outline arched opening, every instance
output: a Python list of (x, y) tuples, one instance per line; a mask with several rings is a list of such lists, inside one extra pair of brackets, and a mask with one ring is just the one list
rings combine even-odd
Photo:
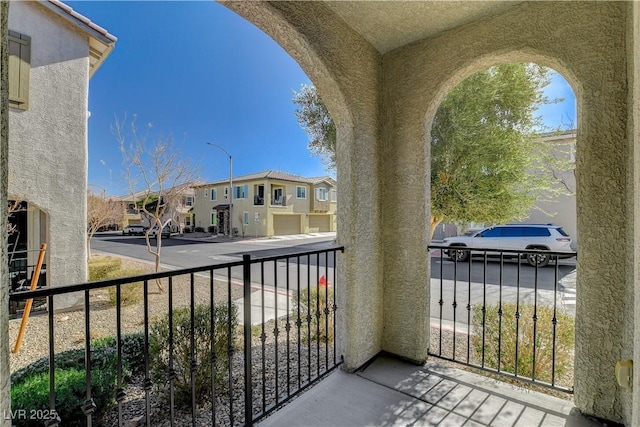
[[(430, 152), (430, 232), (433, 246), (430, 255), (431, 287), (430, 354), (488, 370), (522, 378), (566, 391), (573, 390), (573, 361), (575, 336), (577, 220), (575, 167), (577, 134), (574, 95), (565, 79), (552, 69), (534, 64), (498, 60), (490, 67), (465, 73), (439, 102), (428, 129)], [(559, 100), (568, 94), (569, 101)]]

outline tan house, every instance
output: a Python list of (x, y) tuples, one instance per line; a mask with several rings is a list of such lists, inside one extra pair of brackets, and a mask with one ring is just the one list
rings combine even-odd
[[(194, 191), (190, 184), (185, 184), (179, 187), (175, 192), (173, 188), (168, 191), (173, 194), (172, 200), (169, 204), (162, 219), (163, 222), (172, 219), (171, 226), (173, 232), (178, 232), (182, 233), (185, 227), (192, 227), (192, 212), (194, 201)], [(120, 196), (111, 199), (122, 203), (123, 214), (121, 228), (131, 225), (139, 225), (150, 226), (151, 218), (149, 218), (141, 210), (137, 208), (138, 203), (148, 194), (145, 190), (132, 195)]]
[(337, 202), (336, 181), (330, 177), (307, 178), (277, 171), (267, 171), (233, 178), (232, 208), (230, 208), (229, 180), (221, 180), (195, 186), (194, 225), (208, 231), (229, 235), (229, 217), (231, 214), (231, 225), (239, 235), (266, 236), (336, 231), (336, 208)]

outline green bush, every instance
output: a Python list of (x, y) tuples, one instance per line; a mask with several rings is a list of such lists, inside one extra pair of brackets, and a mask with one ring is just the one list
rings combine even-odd
[[(293, 303), (293, 312), (297, 315), (299, 307), (301, 324), (300, 331), (301, 339), (306, 340), (310, 335), (311, 340), (319, 340), (322, 342), (333, 342), (334, 338), (334, 317), (332, 308), (334, 299), (334, 292), (332, 287), (326, 286), (306, 288), (300, 291), (300, 294), (294, 294)], [(307, 324), (309, 314), (312, 320)], [(318, 313), (319, 315), (319, 328), (318, 325)], [(328, 314), (325, 312), (328, 307)]]
[[(85, 361), (85, 349), (75, 349), (55, 354), (55, 369), (56, 410), (65, 426), (81, 426), (86, 425), (86, 418), (81, 409), (84, 403), (86, 396), (84, 361)], [(11, 395), (13, 411), (24, 410), (28, 414), (36, 409), (46, 411), (49, 407), (49, 367), (48, 358), (43, 358), (24, 368), (13, 373), (11, 378), (12, 382)], [(117, 354), (115, 348), (97, 346), (91, 350), (91, 385), (92, 397), (97, 407), (92, 417), (97, 420), (109, 406), (114, 403), (117, 369)], [(44, 420), (35, 420), (19, 419), (14, 421), (16, 426), (23, 426), (42, 425)]]
[[(121, 302), (123, 306), (133, 305), (139, 302), (143, 299), (143, 282), (135, 282), (121, 286)], [(144, 274), (144, 270), (134, 269), (128, 269), (124, 270), (120, 269), (119, 270), (111, 271), (104, 278), (111, 279), (125, 277), (129, 277)], [(109, 301), (112, 305), (116, 305), (117, 301), (116, 287), (114, 286), (108, 288)]]
[[(533, 320), (534, 308), (533, 304), (519, 304), (518, 334), (516, 336), (516, 304), (502, 304), (502, 322), (500, 328), (500, 317), (498, 313), (499, 305), (489, 305), (486, 309), (485, 319), (484, 362), (486, 367), (497, 368), (499, 360), (501, 371), (515, 373), (516, 363), (518, 376), (532, 378), (533, 372), (534, 321)], [(551, 383), (553, 362), (553, 308), (539, 305), (537, 311), (535, 346), (535, 379)], [(555, 359), (556, 381), (573, 369), (573, 355), (575, 340), (575, 325), (573, 317), (558, 311), (556, 315)], [(481, 361), (483, 341), (482, 336), (483, 315), (481, 306), (475, 306), (473, 310), (473, 334), (471, 338), (477, 361)], [(500, 357), (498, 360), (498, 349), (499, 335), (500, 334)], [(518, 345), (518, 353), (516, 358), (516, 338)]]
[(122, 260), (120, 258), (112, 257), (98, 257), (90, 259), (88, 266), (89, 272), (89, 281), (91, 282), (106, 279), (109, 274), (113, 272), (121, 269)]
[[(230, 361), (228, 351), (229, 344), (235, 345), (238, 326), (237, 308), (232, 304), (230, 313), (226, 305), (215, 306), (214, 311), (215, 327), (212, 331), (211, 318), (211, 310), (208, 306), (200, 305), (195, 307), (194, 318), (195, 356), (197, 368), (195, 374), (196, 399), (201, 400), (211, 393), (211, 376), (212, 372), (211, 355), (211, 346), (213, 341), (215, 356), (214, 376), (216, 384), (224, 385), (228, 372)], [(188, 405), (191, 401), (191, 312), (188, 307), (173, 309), (173, 366), (176, 376), (174, 382), (174, 397), (177, 405)], [(167, 315), (152, 324), (150, 334), (150, 358), (152, 379), (159, 393), (168, 399), (169, 349), (169, 316)]]
[[(129, 374), (138, 375), (144, 373), (145, 366), (144, 353), (145, 355), (144, 338), (144, 333), (132, 333), (130, 334), (126, 334), (121, 337), (122, 343), (122, 353), (123, 371), (128, 378)], [(110, 336), (97, 339), (92, 342), (93, 348), (105, 347), (109, 347), (117, 353), (116, 340), (115, 336)]]

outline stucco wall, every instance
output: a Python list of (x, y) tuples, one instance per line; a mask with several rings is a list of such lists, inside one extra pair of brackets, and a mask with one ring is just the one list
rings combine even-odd
[[(560, 3), (534, 2), (516, 7), (499, 16), (474, 23), (387, 54), (384, 59), (386, 113), (389, 118), (385, 136), (386, 157), (392, 174), (385, 177), (401, 184), (383, 195), (390, 206), (401, 204), (403, 209), (385, 209), (385, 224), (407, 224), (389, 230), (385, 240), (391, 262), (385, 263), (385, 278), (397, 278), (410, 268), (424, 268), (408, 257), (422, 253), (421, 241), (410, 233), (424, 220), (419, 215), (420, 203), (416, 200), (407, 202), (407, 194), (401, 189), (414, 184), (413, 194), (429, 192), (421, 183), (428, 169), (415, 161), (416, 154), (428, 159), (425, 146), (429, 138), (430, 124), (439, 103), (451, 88), (472, 73), (501, 62), (534, 61), (555, 68), (571, 83), (578, 100), (578, 133), (580, 141), (577, 156), (577, 209), (580, 246), (577, 312), (575, 394), (576, 403), (584, 412), (615, 420), (624, 419), (621, 393), (612, 374), (614, 365), (623, 352), (623, 322), (630, 320), (623, 301), (627, 291), (625, 282), (626, 192), (627, 187), (625, 157), (626, 139), (625, 10), (625, 3)], [(387, 311), (394, 311), (399, 327), (386, 328), (385, 343), (400, 347), (397, 336), (407, 335), (408, 314), (396, 314), (413, 306), (407, 297), (390, 292), (385, 295), (385, 320)], [(416, 289), (421, 276), (413, 274), (405, 279), (401, 289)]]
[[(9, 119), (10, 132), (9, 141), (9, 193), (35, 205), (47, 213), (49, 220), (47, 236), (48, 251), (47, 276), (50, 286), (82, 282), (87, 279), (86, 254), (87, 123), (89, 61), (88, 56), (88, 40), (35, 2), (12, 2), (9, 14), (9, 29), (31, 36), (31, 74), (29, 96), (29, 107), (28, 111), (10, 110)], [(56, 308), (72, 303), (56, 299)]]
[(633, 358), (634, 362), (633, 388), (634, 394), (624, 393), (625, 420), (631, 420), (631, 427), (640, 427), (640, 326), (640, 292), (640, 235), (640, 227), (637, 222), (640, 217), (640, 2), (629, 3), (629, 14), (627, 26), (627, 50), (629, 90), (629, 124), (628, 128), (629, 154), (628, 158), (629, 164), (628, 180), (630, 184), (627, 202), (628, 206), (627, 221), (629, 225), (629, 239), (626, 244), (627, 250), (626, 262), (630, 267), (627, 274), (627, 283), (631, 284), (627, 289), (625, 298), (627, 311), (635, 310), (634, 314), (627, 314), (628, 318), (633, 315), (634, 322), (625, 322), (625, 338), (626, 346), (623, 354), (623, 358)]
[(320, 2), (227, 2), (222, 3), (259, 27), (277, 41), (300, 65), (313, 82), (331, 114), (337, 129), (337, 176), (340, 205), (337, 222), (338, 243), (345, 246), (345, 252), (338, 267), (337, 297), (342, 303), (338, 310), (339, 354), (345, 354), (344, 368), (348, 370), (356, 369), (382, 349), (382, 273), (383, 269), (381, 232), (380, 187), (384, 184), (378, 179), (380, 132), (379, 112), (381, 72), (381, 56), (374, 48)]

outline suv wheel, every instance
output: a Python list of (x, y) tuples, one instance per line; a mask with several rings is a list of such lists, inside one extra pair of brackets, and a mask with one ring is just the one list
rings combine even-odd
[[(544, 267), (549, 263), (550, 257), (550, 256), (546, 254), (539, 253), (537, 254), (527, 254), (526, 257), (528, 264), (532, 266), (533, 267)], [(534, 249), (539, 249), (537, 248), (531, 248)]]
[(449, 252), (449, 257), (452, 261), (456, 261), (463, 262), (468, 260), (469, 258), (469, 252), (468, 250), (456, 249), (450, 249)]

